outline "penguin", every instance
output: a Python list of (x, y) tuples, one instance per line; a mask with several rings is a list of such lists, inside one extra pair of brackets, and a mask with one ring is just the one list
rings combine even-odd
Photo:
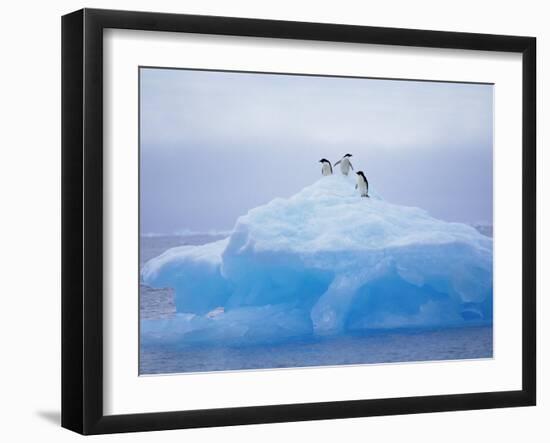
[(359, 171), (356, 173), (357, 177), (357, 183), (355, 187), (355, 188), (360, 190), (361, 197), (365, 197), (369, 198), (368, 191), (369, 186), (368, 181), (366, 177), (362, 171)]
[(353, 155), (348, 153), (342, 159), (337, 162), (336, 162), (334, 166), (336, 166), (340, 163), (340, 168), (343, 175), (347, 176), (349, 172), (350, 168), (352, 169), (350, 170), (354, 170), (354, 169), (349, 159)]
[(330, 161), (324, 158), (318, 161), (321, 163), (322, 163), (322, 175), (325, 176), (332, 175), (333, 172), (331, 163), (330, 162)]

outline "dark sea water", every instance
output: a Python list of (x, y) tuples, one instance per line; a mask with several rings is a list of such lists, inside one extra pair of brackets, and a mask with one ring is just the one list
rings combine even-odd
[(142, 346), (140, 356), (140, 374), (153, 374), (216, 371), (346, 365), (378, 363), (490, 358), (493, 356), (492, 326), (473, 327), (436, 330), (427, 330), (403, 331), (344, 336), (334, 338), (308, 339), (282, 344), (247, 346), (173, 346), (148, 348)]

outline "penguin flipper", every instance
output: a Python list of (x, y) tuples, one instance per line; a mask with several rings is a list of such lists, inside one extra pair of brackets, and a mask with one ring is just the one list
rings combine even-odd
[(341, 160), (338, 161), (333, 165), (336, 166), (341, 163)]
[(358, 186), (356, 183), (355, 188), (357, 191)]
[(354, 170), (353, 165), (350, 163), (352, 162), (349, 163), (351, 170)]

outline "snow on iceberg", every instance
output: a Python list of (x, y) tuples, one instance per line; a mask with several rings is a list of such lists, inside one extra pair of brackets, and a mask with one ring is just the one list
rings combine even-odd
[(162, 322), (144, 321), (141, 327), (145, 337), (187, 339), (192, 341), (230, 339), (257, 341), (307, 335), (329, 335), (361, 330), (414, 327), (441, 327), (492, 322), (492, 239), (481, 234), (471, 226), (435, 219), (422, 209), (391, 204), (373, 193), (369, 199), (359, 197), (352, 177), (334, 175), (322, 178), (288, 199), (277, 198), (239, 218), (230, 236), (223, 240), (199, 246), (184, 246), (171, 249), (145, 264), (142, 273), (143, 282), (154, 287), (171, 287), (175, 289), (177, 311), (183, 314)]

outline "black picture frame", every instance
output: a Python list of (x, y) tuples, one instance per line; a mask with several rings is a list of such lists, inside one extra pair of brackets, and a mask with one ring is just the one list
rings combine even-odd
[[(294, 421), (525, 406), (536, 405), (536, 38), (526, 37), (402, 29), (192, 15), (83, 9), (62, 17), (62, 426), (82, 434), (95, 434)], [(522, 205), (522, 390), (491, 392), (298, 404), (289, 404), (122, 415), (103, 415), (103, 270), (103, 30), (107, 28), (260, 37), (439, 48), (447, 48), (522, 53), (523, 80), (522, 115), (523, 200)]]

